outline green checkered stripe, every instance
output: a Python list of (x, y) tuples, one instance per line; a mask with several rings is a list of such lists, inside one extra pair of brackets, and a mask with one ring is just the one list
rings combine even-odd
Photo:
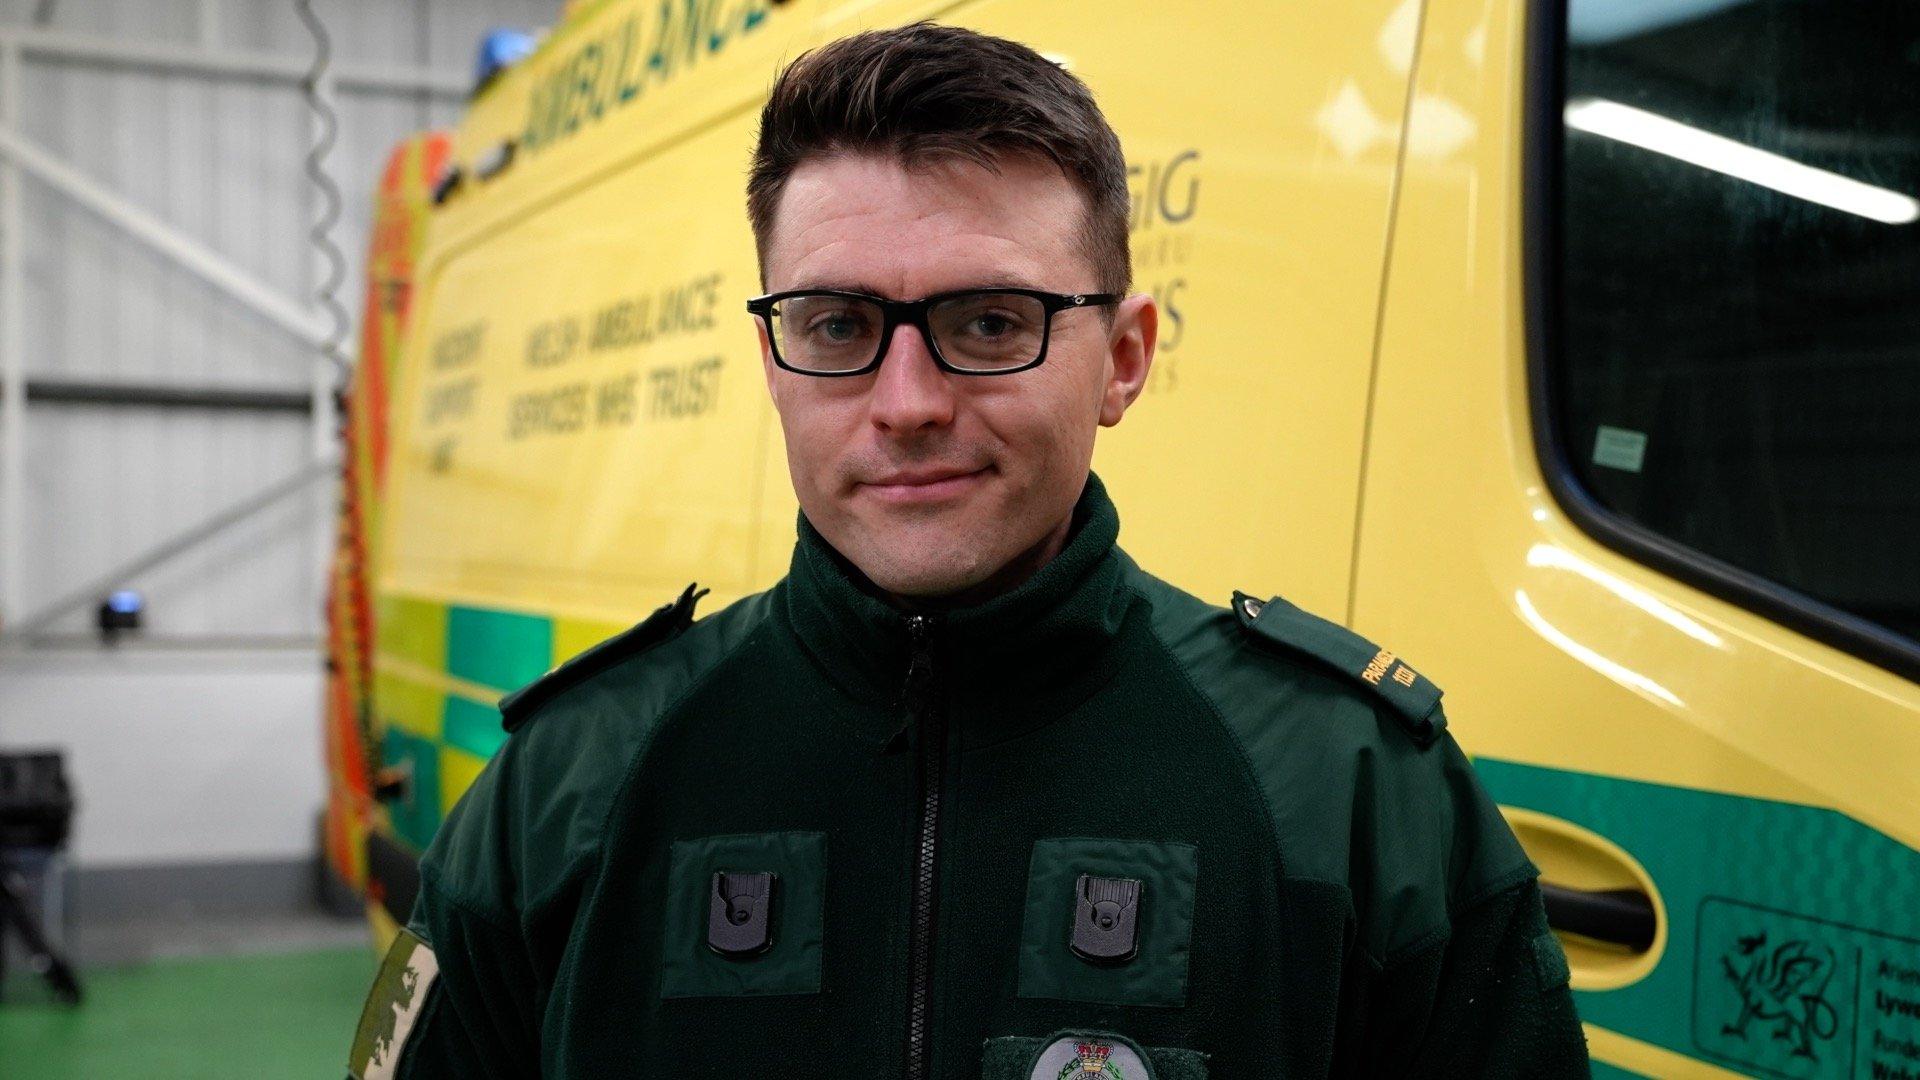
[(373, 711), (381, 724), (383, 764), (405, 768), (412, 777), (405, 797), (387, 804), (395, 836), (423, 851), (447, 812), (506, 738), (496, 706), (499, 697), (540, 677), (559, 663), (622, 629), (619, 625), (392, 595), (381, 598), (376, 620), (377, 658)]
[(1878, 1047), (1920, 1037), (1920, 1019), (1881, 1006), (1877, 993), (1917, 997), (1900, 980), (1905, 969), (1920, 973), (1920, 852), (1831, 809), (1554, 769), (1481, 757), (1474, 765), (1497, 802), (1561, 818), (1608, 838), (1640, 862), (1660, 891), (1669, 923), (1669, 941), (1655, 969), (1643, 979), (1618, 989), (1575, 993), (1582, 1020), (1661, 1047), (1751, 1075), (1809, 1078), (1872, 1076), (1875, 1063), (1892, 1064)]

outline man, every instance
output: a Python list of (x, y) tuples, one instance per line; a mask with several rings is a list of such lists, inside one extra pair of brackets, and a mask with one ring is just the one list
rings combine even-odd
[(370, 1001), (357, 1059), (402, 1076), (1136, 1078), (1586, 1075), (1585, 1047), (1531, 867), (1444, 727), (1437, 689), (1391, 654), (1278, 599), (1212, 607), (1148, 575), (1116, 547), (1118, 513), (1089, 469), (1096, 429), (1117, 424), (1140, 393), (1153, 358), (1157, 314), (1149, 296), (1128, 295), (1127, 194), (1120, 144), (1081, 83), (1024, 45), (926, 23), (842, 40), (798, 59), (782, 74), (764, 111), (748, 192), (766, 294), (750, 303), (802, 513), (790, 573), (771, 589), (693, 622), (693, 593), (502, 702), (510, 739), (455, 810), (423, 861), (420, 899)]

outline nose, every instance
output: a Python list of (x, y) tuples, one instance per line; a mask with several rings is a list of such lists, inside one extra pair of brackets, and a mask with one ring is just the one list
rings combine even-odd
[(944, 427), (954, 420), (955, 394), (950, 375), (939, 369), (922, 334), (916, 327), (903, 325), (896, 328), (870, 390), (869, 405), (870, 417), (876, 427), (895, 435), (909, 435), (926, 428)]

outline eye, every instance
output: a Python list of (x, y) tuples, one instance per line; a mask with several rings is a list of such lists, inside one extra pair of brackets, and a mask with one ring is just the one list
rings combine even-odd
[(843, 344), (859, 340), (866, 334), (868, 321), (861, 313), (851, 309), (842, 308), (817, 314), (811, 319), (806, 328), (806, 332), (809, 337), (826, 344)]
[(977, 314), (971, 318), (966, 329), (975, 336), (986, 338), (1002, 336), (1016, 329), (1017, 324), (1013, 317), (1005, 313), (988, 311)]
[(980, 342), (992, 342), (1031, 332), (1036, 321), (1029, 313), (1005, 307), (982, 307), (966, 313), (958, 328), (966, 336)]

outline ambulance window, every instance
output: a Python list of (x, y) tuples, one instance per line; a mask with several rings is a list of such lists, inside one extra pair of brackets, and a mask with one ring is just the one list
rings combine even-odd
[(1920, 634), (1920, 1), (1888, 0), (1812, 3), (1796, 0), (1571, 0), (1562, 33), (1559, 139), (1536, 164), (1559, 171), (1542, 219), (1552, 242), (1543, 256), (1547, 345), (1539, 355), (1545, 426), (1581, 513), (1731, 591), (1908, 651)]

